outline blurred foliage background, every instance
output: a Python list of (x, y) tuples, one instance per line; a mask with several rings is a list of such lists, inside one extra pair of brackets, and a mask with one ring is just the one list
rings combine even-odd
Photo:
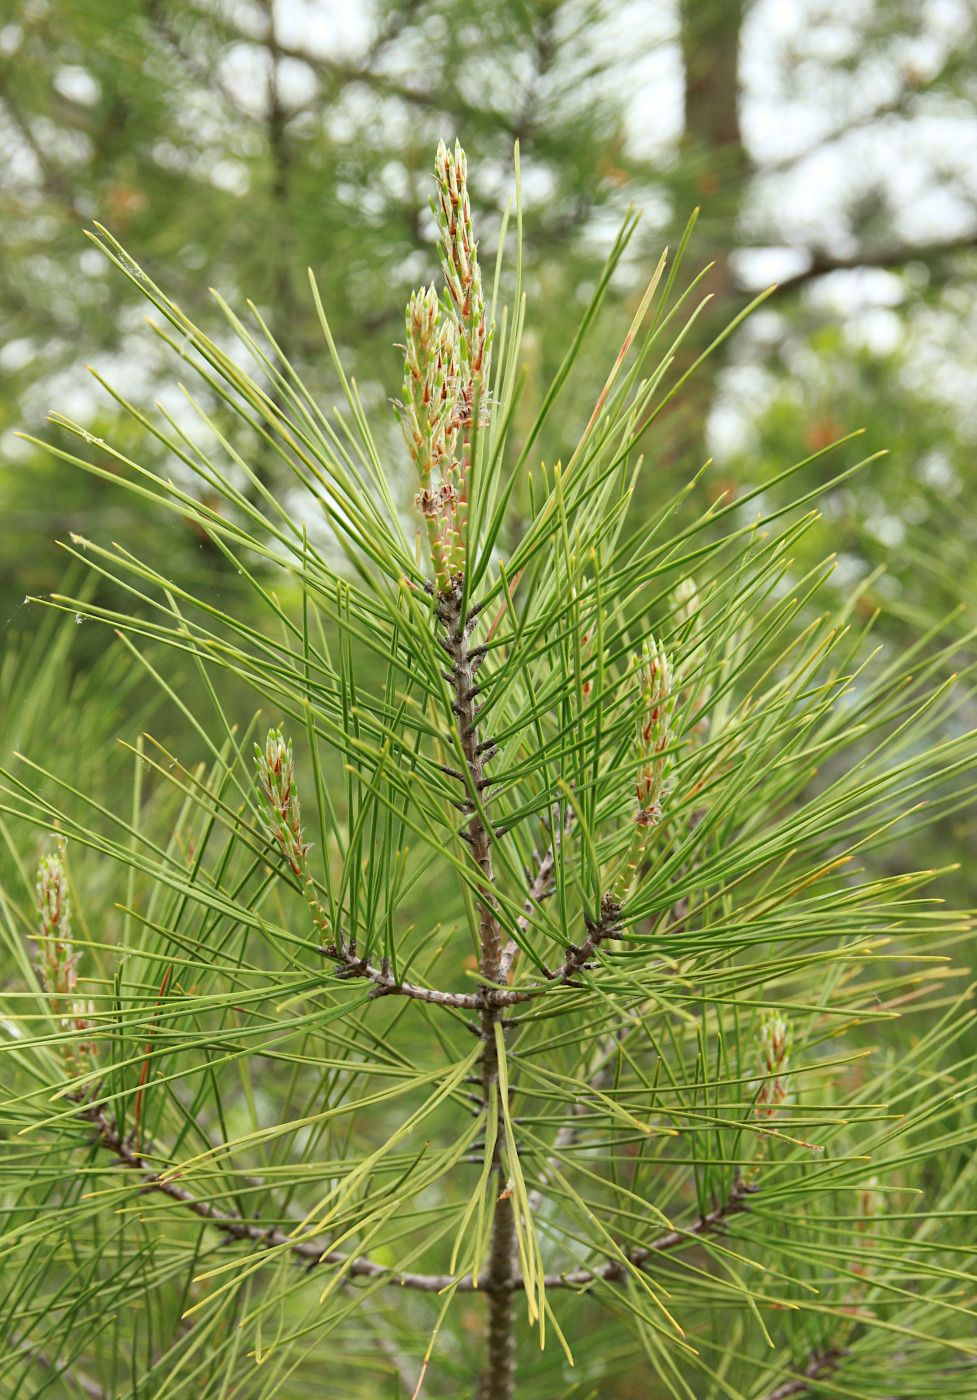
[[(494, 229), (511, 185), (512, 143), (521, 142), (529, 271), (527, 422), (575, 324), (619, 220), (630, 201), (644, 209), (642, 234), (613, 290), (619, 314), (603, 318), (610, 347), (664, 243), (674, 244), (694, 207), (702, 209), (689, 256), (713, 298), (689, 347), (690, 360), (757, 291), (776, 281), (779, 289), (717, 352), (652, 445), (663, 472), (686, 479), (707, 455), (716, 459), (700, 490), (728, 491), (857, 427), (891, 456), (823, 504), (846, 584), (884, 559), (889, 599), (920, 582), (904, 555), (905, 535), (966, 489), (976, 431), (973, 271), (977, 265), (977, 10), (972, 0), (633, 0), (482, 0), (356, 0), (7, 0), (0, 29), (0, 494), (4, 524), (0, 607), (16, 629), (32, 626), (19, 601), (55, 586), (63, 567), (54, 539), (117, 532), (129, 509), (111, 489), (65, 473), (13, 436), (19, 426), (37, 430), (52, 405), (107, 432), (115, 406), (82, 369), (88, 361), (130, 398), (181, 411), (181, 393), (161, 365), (136, 298), (83, 235), (94, 219), (105, 224), (190, 315), (215, 326), (209, 287), (239, 306), (252, 297), (281, 343), (326, 400), (336, 392), (307, 290), (306, 267), (314, 266), (349, 366), (369, 403), (396, 392), (402, 308), (409, 290), (435, 271), (428, 154), (439, 136), (461, 135), (469, 152), (481, 229)], [(152, 521), (174, 569), (221, 568), (182, 527)], [(538, 455), (552, 461), (580, 427), (567, 421), (565, 442), (541, 441)], [(483, 236), (483, 263), (493, 258), (492, 233)]]

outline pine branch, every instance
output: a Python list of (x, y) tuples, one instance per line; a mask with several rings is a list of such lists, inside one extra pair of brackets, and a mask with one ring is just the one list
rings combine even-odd
[[(277, 56), (297, 61), (312, 67), (327, 89), (320, 106), (333, 104), (351, 83), (366, 80), (375, 64), (416, 16), (419, 8), (418, 0), (409, 1), (394, 13), (359, 55), (338, 64), (298, 46), (292, 46), (276, 38), (274, 48)], [(194, 79), (216, 92), (238, 115), (249, 115), (240, 106), (215, 69), (201, 57), (196, 47), (181, 34), (159, 0), (149, 0), (146, 6), (147, 17), (168, 50)], [(235, 23), (229, 22), (224, 28), (228, 44), (242, 41), (244, 35)], [(293, 118), (308, 109), (309, 103), (292, 109)], [(211, 22), (219, 26), (219, 17), (211, 15)]]
[[(159, 620), (80, 603), (77, 616), (113, 622), (258, 689), (263, 704), (305, 721), (315, 771), (322, 883), (307, 858), (291, 744), (272, 729), (256, 750), (264, 843), (253, 840), (248, 792), (236, 811), (230, 789), (240, 786), (240, 734), (213, 690), (219, 724), (213, 734), (147, 662), (161, 689), (194, 724), (210, 755), (174, 825), (136, 766), (131, 819), (28, 759), (0, 777), (2, 809), (74, 838), (129, 870), (125, 914), (146, 928), (113, 993), (92, 932), (109, 882), (98, 879), (77, 915), (85, 939), (70, 944), (67, 896), (53, 903), (50, 857), (41, 857), (36, 891), (42, 969), (40, 1009), (21, 947), (0, 1011), (15, 1086), (7, 1106), (9, 1177), (35, 1192), (18, 1207), (6, 1237), (12, 1269), (34, 1269), (33, 1238), (51, 1241), (13, 1320), (27, 1335), (49, 1308), (114, 1309), (147, 1245), (181, 1225), (197, 1238), (192, 1255), (146, 1277), (154, 1309), (170, 1309), (202, 1249), (225, 1260), (224, 1299), (250, 1269), (263, 1279), (241, 1324), (251, 1335), (214, 1334), (219, 1369), (200, 1385), (203, 1400), (263, 1350), (261, 1322), (298, 1289), (335, 1302), (285, 1344), (313, 1389), (335, 1353), (335, 1327), (363, 1303), (393, 1322), (392, 1342), (370, 1337), (370, 1363), (412, 1387), (413, 1309), (382, 1289), (396, 1284), (440, 1299), (432, 1347), (455, 1293), (486, 1293), (478, 1400), (513, 1400), (515, 1316), (575, 1311), (568, 1289), (618, 1312), (636, 1284), (668, 1274), (671, 1314), (680, 1330), (712, 1327), (735, 1385), (775, 1400), (838, 1384), (839, 1347), (734, 1354), (715, 1301), (735, 1317), (752, 1304), (721, 1266), (725, 1231), (764, 1257), (808, 1260), (825, 1277), (816, 1300), (790, 1288), (790, 1270), (771, 1273), (785, 1308), (848, 1313), (864, 1291), (890, 1289), (914, 1372), (973, 1321), (959, 1294), (959, 1172), (970, 1144), (960, 1100), (977, 1093), (977, 1068), (959, 1047), (970, 1023), (962, 996), (949, 1008), (933, 980), (945, 968), (906, 977), (902, 934), (961, 940), (969, 925), (915, 897), (926, 875), (850, 874), (843, 864), (939, 784), (934, 814), (956, 811), (969, 796), (975, 741), (942, 735), (974, 685), (950, 695), (939, 679), (946, 656), (862, 675), (861, 639), (837, 649), (852, 604), (804, 620), (822, 571), (780, 588), (804, 523), (742, 525), (739, 502), (650, 543), (644, 526), (619, 536), (635, 434), (671, 361), (639, 335), (659, 268), (567, 469), (531, 493), (532, 522), (510, 553), (532, 611), (493, 642), (489, 623), (512, 601), (505, 573), (486, 583), (484, 632), (471, 569), (489, 559), (505, 523), (501, 451), (516, 399), (519, 320), (506, 320), (505, 359), (485, 401), (491, 340), (461, 151), (438, 147), (436, 205), (449, 298), (414, 294), (405, 361), (406, 439), (436, 524), (426, 594), (360, 397), (315, 297), (350, 416), (342, 440), (287, 364), (275, 379), (280, 405), (146, 280), (149, 295), (181, 339), (187, 334), (225, 401), (262, 442), (279, 432), (301, 482), (310, 474), (368, 589), (334, 570), (282, 505), (280, 526), (249, 505), (237, 523), (205, 510), (232, 559), (239, 550), (300, 581), (302, 622), (245, 572), (284, 629), (283, 641), (218, 603), (205, 603), (210, 620), (185, 624), (172, 584), (151, 563), (86, 543), (89, 561), (154, 604)], [(437, 925), (416, 937), (417, 910), (445, 890), (436, 864), (447, 865), (473, 915), (478, 980), (453, 993), (398, 980), (393, 946), (368, 955), (380, 920), (389, 937), (436, 958)], [(539, 780), (593, 796), (593, 826), (563, 874), (568, 813), (552, 823), (525, 879), (511, 862), (496, 806), (521, 820), (539, 808)], [(806, 1171), (802, 1154), (744, 1153), (741, 1135), (759, 1118), (761, 1136), (798, 1083), (792, 1123), (817, 1123), (824, 1170)], [(860, 1029), (872, 1019), (886, 1036), (887, 1008), (928, 990), (926, 1007), (940, 1008), (932, 1033), (839, 1075), (869, 1048)], [(693, 1116), (702, 1170), (688, 1194), (688, 1156), (650, 1151), (640, 1113), (662, 1093)], [(912, 1163), (932, 1164), (929, 1212), (950, 1224), (922, 1257), (915, 1211), (890, 1211), (876, 1172), (902, 1187)], [(195, 497), (70, 423), (99, 461), (56, 450), (101, 478), (103, 451), (191, 520), (202, 520)], [(96, 1091), (83, 1088), (111, 1039), (111, 1064), (142, 1064), (133, 1132)], [(194, 1123), (221, 1122), (221, 1150), (234, 1153), (251, 1206), (181, 1148)], [(322, 1018), (268, 1014), (333, 976), (364, 981)], [(179, 1095), (156, 1103), (158, 1148), (139, 1139), (140, 1109), (150, 1091), (150, 1051), (163, 1050)], [(37, 1164), (18, 1134), (54, 1124), (35, 1099), (39, 1082), (53, 1084), (71, 1119)], [(150, 1201), (134, 1236), (126, 1227), (118, 1267), (103, 1271), (103, 1212)], [(417, 776), (441, 759), (462, 816), (449, 822)], [(68, 1190), (81, 1135), (83, 1170), (116, 1184), (99, 1205)], [(666, 593), (666, 573), (696, 559), (710, 572), (703, 620), (693, 579)], [(196, 469), (238, 518), (241, 495), (202, 450)], [(596, 657), (614, 685), (606, 703), (573, 708)], [(442, 1005), (480, 1039), (458, 1063), (455, 1042), (467, 1032), (405, 1002)], [(441, 1261), (439, 1243), (455, 1232), (449, 1266), (458, 1274), (401, 1272), (390, 1265)], [(860, 1310), (888, 1367), (908, 1374), (892, 1351), (883, 1352), (889, 1321)], [(258, 914), (280, 877), (291, 893), (272, 927)], [(661, 935), (668, 930), (667, 1002), (653, 996)], [(80, 975), (102, 988), (90, 1012), (87, 1000), (65, 1007)], [(345, 797), (337, 805), (318, 758), (322, 740)], [(401, 995), (403, 1013), (375, 1021), (371, 1000)], [(137, 269), (108, 235), (99, 243), (135, 281)], [(543, 1263), (538, 1225), (566, 1242)], [(222, 1049), (196, 1089), (202, 1045)], [(627, 957), (602, 953), (603, 942), (629, 934)], [(519, 1145), (534, 1123), (546, 1126), (528, 1159)], [(144, 1351), (127, 1323), (119, 1345), (137, 1359)], [(520, 946), (538, 969), (511, 978)], [(632, 228), (630, 219), (606, 268), (610, 279)], [(217, 1292), (197, 1304), (221, 1327)], [(771, 1182), (784, 1210), (758, 1210)], [(642, 1203), (674, 1204), (658, 1225)], [(539, 1055), (543, 1084), (519, 1081)], [(326, 964), (311, 973), (304, 954), (318, 946)], [(577, 1337), (585, 1366), (600, 1338)], [(455, 1308), (456, 1334), (469, 1327), (470, 1307)], [(68, 755), (92, 748), (86, 723)], [(890, 971), (881, 940), (899, 931)], [(495, 753), (512, 756), (500, 787)]]
[(804, 149), (771, 161), (760, 162), (752, 161), (759, 176), (766, 176), (796, 169), (803, 162), (854, 132), (864, 130), (892, 117), (904, 118), (912, 116), (911, 108), (915, 105), (919, 108), (921, 99), (935, 92), (947, 78), (950, 71), (950, 49), (943, 63), (923, 81), (918, 74), (892, 98), (878, 103), (861, 113), (837, 123), (817, 137)]
[[(319, 953), (340, 965), (336, 976), (344, 980), (362, 977), (373, 982), (371, 997), (399, 995), (412, 999), (456, 1009), (478, 1009), (484, 1006), (484, 993), (457, 993), (422, 987), (407, 981), (398, 982), (390, 972), (389, 959), (384, 958), (379, 969), (365, 959), (357, 958), (354, 945), (340, 948), (333, 944), (320, 946)], [(561, 980), (571, 986), (580, 986), (570, 980), (574, 972), (579, 970), (602, 940), (620, 931), (619, 924), (603, 928), (594, 926), (581, 948), (571, 945), (565, 962), (558, 971), (549, 974), (550, 980)], [(546, 992), (546, 986), (527, 988), (491, 988), (492, 1005), (497, 1010), (532, 1000)]]
[(330, 89), (329, 98), (334, 101), (350, 83), (370, 81), (376, 64), (414, 19), (418, 17), (420, 9), (419, 0), (409, 0), (403, 6), (392, 12), (366, 48), (357, 56), (341, 63), (334, 62), (301, 46), (293, 46), (279, 38), (276, 44), (277, 53), (282, 57), (299, 61), (311, 67)]
[(12, 97), (9, 83), (5, 79), (2, 85), (2, 103), (20, 138), (29, 149), (36, 163), (40, 176), (40, 187), (46, 195), (60, 205), (62, 212), (72, 219), (79, 218), (71, 195), (70, 185), (63, 174), (50, 161), (32, 131), (29, 121), (19, 110)]
[(214, 1227), (231, 1239), (246, 1241), (264, 1248), (285, 1248), (309, 1269), (325, 1263), (339, 1265), (347, 1275), (372, 1278), (386, 1276), (388, 1282), (422, 1291), (437, 1292), (452, 1281), (450, 1277), (398, 1272), (364, 1257), (354, 1257), (330, 1250), (327, 1242), (319, 1240), (298, 1240), (278, 1227), (263, 1228), (236, 1215), (223, 1213), (191, 1192), (145, 1167), (141, 1155), (133, 1150), (131, 1142), (121, 1136), (116, 1125), (100, 1107), (83, 1109), (80, 1116), (99, 1129), (99, 1144), (114, 1154), (120, 1165), (138, 1174), (145, 1190), (157, 1191)]
[(163, 43), (170, 55), (176, 59), (191, 77), (219, 96), (239, 116), (242, 110), (218, 72), (202, 58), (196, 47), (187, 43), (173, 23), (160, 0), (147, 0), (145, 7), (146, 17), (159, 39)]
[[(493, 1295), (506, 1295), (524, 1290), (524, 1279), (510, 1266), (503, 1279), (490, 1274), (479, 1281), (477, 1290), (472, 1275), (430, 1274), (400, 1271), (365, 1257), (356, 1257), (330, 1250), (327, 1242), (319, 1240), (297, 1240), (278, 1227), (265, 1228), (234, 1215), (223, 1213), (191, 1192), (145, 1167), (141, 1157), (119, 1133), (115, 1124), (100, 1107), (84, 1109), (80, 1115), (99, 1129), (99, 1144), (111, 1151), (121, 1165), (139, 1174), (145, 1190), (158, 1191), (231, 1238), (264, 1247), (286, 1249), (310, 1269), (322, 1264), (338, 1265), (349, 1277), (385, 1278), (388, 1283), (422, 1292), (439, 1293), (452, 1285), (460, 1294), (480, 1291)], [(642, 1268), (659, 1254), (722, 1228), (730, 1216), (748, 1210), (746, 1198), (754, 1189), (737, 1177), (727, 1201), (687, 1228), (671, 1230), (645, 1246), (632, 1249), (627, 1258), (634, 1267)], [(582, 1288), (598, 1279), (614, 1283), (625, 1281), (629, 1272), (623, 1262), (615, 1260), (603, 1265), (544, 1276), (545, 1289)]]
[[(81, 1116), (99, 1129), (99, 1144), (112, 1152), (122, 1166), (139, 1174), (145, 1189), (157, 1191), (212, 1225), (230, 1238), (246, 1241), (268, 1248), (283, 1247), (310, 1266), (322, 1263), (349, 1263), (348, 1256), (329, 1253), (327, 1244), (321, 1241), (297, 1240), (277, 1227), (265, 1228), (247, 1221), (238, 1216), (223, 1213), (188, 1190), (164, 1178), (144, 1165), (141, 1154), (133, 1150), (130, 1140), (121, 1135), (114, 1121), (108, 1117), (101, 1107), (83, 1109)], [(355, 1260), (349, 1272), (373, 1276), (389, 1270), (365, 1260)]]

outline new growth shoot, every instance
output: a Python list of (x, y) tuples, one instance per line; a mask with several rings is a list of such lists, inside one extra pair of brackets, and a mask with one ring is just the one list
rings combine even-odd
[(763, 1077), (760, 1081), (755, 1107), (757, 1117), (769, 1119), (776, 1117), (780, 1108), (787, 1102), (790, 1091), (787, 1075), (793, 1038), (790, 1024), (780, 1011), (764, 1012), (758, 1035), (758, 1052), (759, 1068)]
[(644, 641), (641, 652), (634, 657), (634, 670), (637, 682), (635, 705), (636, 732), (632, 745), (636, 766), (636, 786), (637, 810), (634, 817), (635, 829), (614, 888), (614, 898), (620, 905), (624, 902), (633, 885), (649, 833), (662, 820), (662, 804), (669, 791), (669, 777), (673, 762), (673, 736), (672, 721), (677, 691), (672, 662), (659, 641), (652, 636)]
[(300, 803), (296, 787), (291, 738), (286, 742), (280, 729), (268, 730), (264, 749), (255, 743), (255, 761), (258, 785), (265, 807), (264, 819), (265, 831), (270, 841), (279, 847), (293, 874), (301, 880), (316, 931), (324, 938), (328, 932), (328, 915), (319, 900), (307, 858), (311, 846), (303, 838)]
[(41, 982), (61, 1032), (72, 1038), (62, 1041), (60, 1047), (68, 1074), (74, 1077), (93, 1068), (97, 1053), (97, 1044), (85, 1034), (94, 1028), (93, 1002), (76, 997), (79, 954), (71, 945), (71, 903), (65, 864), (66, 843), (62, 840), (57, 854), (42, 856), (37, 870), (36, 889), (39, 912), (39, 931), (37, 936)]
[(486, 393), (493, 327), (487, 325), (480, 270), (472, 227), (465, 153), (457, 142), (453, 156), (441, 141), (436, 158), (436, 197), (431, 201), (440, 232), (439, 249), (446, 289), (442, 304), (434, 285), (414, 292), (407, 307), (403, 399), (398, 408), (405, 439), (422, 486), (414, 502), (424, 519), (437, 592), (445, 596), (464, 573), (467, 548), (467, 518), (470, 489), (472, 427), (476, 420), (487, 421)]

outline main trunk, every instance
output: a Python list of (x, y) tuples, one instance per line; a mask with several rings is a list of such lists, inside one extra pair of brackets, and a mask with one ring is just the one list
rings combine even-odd
[[(462, 615), (461, 587), (457, 584), (450, 595), (439, 602), (438, 613), (448, 636), (441, 642), (451, 661), (451, 671), (444, 671), (454, 690), (453, 712), (457, 716), (471, 791), (479, 795), (477, 804), (469, 798), (470, 819), (467, 836), (472, 858), (482, 874), (483, 891), (479, 901), (479, 966), (482, 977), (491, 984), (504, 982), (501, 935), (493, 890), (494, 878), (491, 847), (496, 835), (485, 812), (489, 782), (483, 768), (494, 752), (491, 742), (480, 742), (475, 697), (479, 690), (476, 678), (483, 652), (468, 643), (474, 620)], [(516, 1226), (510, 1197), (504, 1193), (506, 1183), (499, 1145), (504, 1139), (501, 1105), (496, 1093), (498, 1120), (493, 1161), (496, 1201), (488, 1266), (484, 1284), (488, 1310), (485, 1345), (485, 1363), (478, 1394), (480, 1400), (509, 1400), (514, 1391), (513, 1268)], [(483, 990), (479, 1019), (484, 1047), (482, 1061), (482, 1100), (487, 1110), (498, 1082), (498, 1059), (494, 1027), (504, 1014), (490, 990)]]

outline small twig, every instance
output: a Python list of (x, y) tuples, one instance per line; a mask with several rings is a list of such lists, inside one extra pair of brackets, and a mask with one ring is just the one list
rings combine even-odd
[(105, 1400), (105, 1393), (102, 1387), (96, 1380), (63, 1359), (53, 1359), (42, 1349), (15, 1330), (11, 1335), (12, 1342), (25, 1356), (62, 1377), (65, 1381), (79, 1389), (92, 1400)]
[(621, 932), (620, 915), (622, 907), (613, 895), (604, 895), (601, 902), (600, 918), (597, 922), (587, 921), (588, 934), (581, 945), (569, 944), (562, 965), (554, 971), (546, 973), (550, 981), (562, 981), (566, 985), (580, 985), (573, 981), (574, 976), (585, 968), (600, 946), (608, 938), (615, 937)]
[(760, 1400), (789, 1400), (789, 1397), (802, 1394), (810, 1389), (813, 1382), (837, 1368), (845, 1352), (838, 1348), (832, 1348), (826, 1352), (815, 1352), (811, 1354), (808, 1364), (803, 1373), (788, 1381), (766, 1395)]
[[(537, 873), (530, 886), (524, 906), (524, 912), (517, 920), (517, 926), (523, 934), (527, 933), (530, 920), (537, 905), (552, 892), (550, 886), (562, 837), (555, 835), (546, 853), (541, 859), (537, 857), (538, 865)], [(502, 954), (501, 963), (503, 979), (507, 980), (520, 945), (510, 937)], [(565, 837), (571, 829), (573, 821), (573, 809), (568, 807), (565, 815), (562, 836)]]
[[(671, 1249), (692, 1238), (703, 1236), (722, 1228), (729, 1216), (748, 1211), (747, 1197), (756, 1191), (757, 1187), (744, 1182), (737, 1171), (727, 1200), (686, 1229), (677, 1229), (659, 1237), (648, 1246), (635, 1248), (628, 1253), (628, 1261), (633, 1267), (641, 1268), (657, 1253)], [(623, 1281), (627, 1273), (623, 1262), (615, 1261), (590, 1272), (605, 1280)]]
[[(543, 1188), (548, 1184), (551, 1175), (556, 1169), (560, 1153), (572, 1145), (576, 1138), (579, 1126), (575, 1119), (585, 1112), (585, 1104), (577, 1097), (570, 1106), (571, 1118), (558, 1131), (554, 1140), (552, 1151), (538, 1177), (538, 1185), (528, 1193), (528, 1204), (530, 1216), (534, 1216), (540, 1209), (544, 1200)], [(598, 1067), (587, 1083), (592, 1090), (598, 1090), (606, 1077), (613, 1053), (619, 1042), (619, 1032), (614, 1032), (606, 1039), (606, 1050)]]
[(779, 295), (796, 290), (812, 280), (836, 271), (859, 270), (866, 268), (887, 268), (899, 267), (911, 262), (928, 263), (938, 258), (973, 250), (977, 242), (977, 235), (972, 231), (964, 235), (930, 243), (907, 243), (874, 250), (864, 250), (851, 256), (834, 256), (823, 251), (803, 250), (809, 252), (811, 260), (807, 268), (784, 279), (776, 285), (775, 291)]

